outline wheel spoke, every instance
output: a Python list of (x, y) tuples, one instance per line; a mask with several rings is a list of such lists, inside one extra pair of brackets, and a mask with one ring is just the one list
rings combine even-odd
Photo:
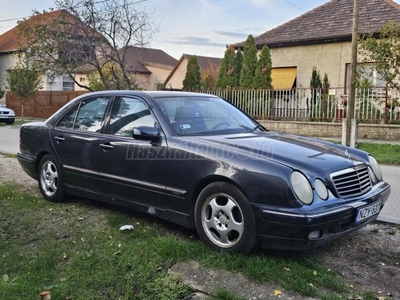
[(233, 243), (230, 241), (229, 240), (229, 231), (224, 230), (226, 231), (222, 231), (218, 232), (220, 233), (220, 239), (223, 244), (228, 245)]
[(211, 219), (214, 217), (221, 208), (217, 203), (216, 200), (215, 196), (214, 198), (209, 201), (208, 205), (210, 206), (211, 210)]
[[(229, 199), (228, 203), (230, 203), (229, 207), (230, 206), (231, 207), (228, 214), (230, 219), (229, 229), (237, 231), (239, 234), (241, 236), (244, 230), (244, 226), (243, 221), (239, 222), (237, 222), (236, 218), (233, 212), (235, 208), (238, 208), (235, 203), (231, 200)], [(243, 220), (243, 216), (241, 216), (242, 221)]]

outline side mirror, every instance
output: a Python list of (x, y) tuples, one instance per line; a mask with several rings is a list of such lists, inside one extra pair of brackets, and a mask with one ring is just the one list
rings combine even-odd
[(132, 136), (134, 139), (143, 140), (153, 141), (152, 142), (159, 140), (161, 136), (160, 132), (158, 129), (158, 128), (147, 126), (141, 126), (133, 128), (132, 132)]

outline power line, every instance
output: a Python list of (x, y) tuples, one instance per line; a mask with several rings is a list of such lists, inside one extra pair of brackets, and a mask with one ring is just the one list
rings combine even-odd
[(19, 20), (24, 18), (26, 17), (22, 17), (18, 18), (6, 19), (0, 20), (0, 22), (6, 22), (10, 21)]
[(286, 2), (299, 10), (303, 12), (305, 12), (305, 11), (291, 2), (287, 0), (285, 0)]
[[(5, 22), (18, 20), (22, 20), (30, 17), (31, 16), (27, 16), (18, 18), (4, 19), (0, 19), (0, 22)], [(146, 0), (138, 0), (136, 1), (128, 4), (132, 5), (137, 4), (148, 1)], [(101, 0), (93, 3), (94, 5), (104, 3), (110, 0)]]

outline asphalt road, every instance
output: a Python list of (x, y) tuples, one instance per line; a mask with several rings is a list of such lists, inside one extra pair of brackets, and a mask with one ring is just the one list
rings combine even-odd
[[(399, 182), (400, 176), (400, 166), (381, 165), (381, 169), (385, 180), (390, 184), (392, 189), (390, 197), (382, 211), (379, 217), (379, 220), (387, 222), (395, 223), (400, 224), (400, 201), (399, 197), (400, 193), (400, 186)], [(19, 145), (19, 126), (5, 126), (0, 128), (0, 152), (14, 154), (18, 153)]]

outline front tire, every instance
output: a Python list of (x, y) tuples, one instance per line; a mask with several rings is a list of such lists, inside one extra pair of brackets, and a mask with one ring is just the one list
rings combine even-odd
[(195, 207), (195, 219), (196, 227), (200, 237), (206, 245), (215, 250), (220, 250), (233, 253), (247, 254), (254, 251), (258, 242), (258, 236), (255, 219), (252, 209), (248, 201), (241, 191), (231, 184), (224, 182), (215, 182), (205, 187), (198, 196)]
[(58, 163), (52, 155), (45, 155), (41, 160), (39, 165), (38, 174), (38, 182), (40, 191), (43, 197), (47, 200), (53, 202), (61, 202), (66, 198), (64, 184), (62, 175), (61, 170)]

